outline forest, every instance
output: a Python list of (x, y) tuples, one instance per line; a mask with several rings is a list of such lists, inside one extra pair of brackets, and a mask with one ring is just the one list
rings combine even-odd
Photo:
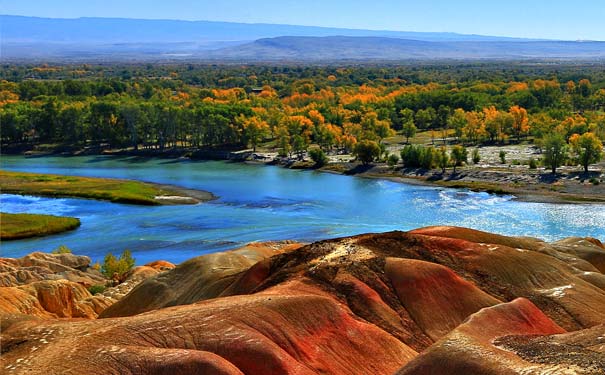
[[(602, 142), (605, 138), (605, 70), (600, 64), (492, 62), (488, 63), (435, 63), (374, 66), (248, 66), (179, 64), (45, 65), (4, 65), (0, 71), (0, 111), (1, 139), (4, 150), (42, 144), (51, 144), (71, 148), (150, 150), (161, 152), (168, 150), (236, 149), (268, 147), (282, 155), (303, 157), (307, 151), (319, 149), (324, 153), (353, 153), (370, 162), (384, 156), (384, 140), (397, 134), (407, 142), (419, 132), (429, 133), (432, 145), (443, 144), (465, 146), (494, 145), (530, 142), (546, 149), (545, 162), (556, 169), (570, 152), (584, 167), (602, 158)], [(440, 165), (436, 147), (429, 163), (429, 167)], [(368, 150), (375, 150), (368, 159), (361, 154)]]

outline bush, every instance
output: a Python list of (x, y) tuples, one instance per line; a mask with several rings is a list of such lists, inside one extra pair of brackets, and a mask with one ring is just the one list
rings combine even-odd
[(381, 152), (381, 148), (376, 142), (367, 140), (362, 140), (355, 145), (354, 153), (357, 158), (365, 165), (370, 163), (374, 161), (375, 159), (380, 157)]
[(436, 159), (436, 151), (434, 147), (430, 146), (431, 147), (422, 148), (421, 152), (420, 153), (420, 164), (422, 168), (428, 169), (432, 169), (434, 166)]
[(98, 284), (96, 285), (91, 285), (88, 289), (89, 292), (93, 295), (99, 294), (104, 292), (106, 288), (105, 285)]
[(590, 179), (589, 182), (596, 186), (599, 185), (600, 181), (597, 179), (593, 177), (593, 178)]
[(430, 169), (434, 167), (437, 163), (437, 151), (433, 146), (425, 147), (418, 145), (406, 145), (400, 152), (402, 161), (405, 167), (412, 168), (420, 168)]
[(105, 256), (104, 261), (101, 267), (101, 272), (106, 278), (111, 279), (116, 279), (121, 282), (125, 277), (128, 272), (133, 268), (135, 263), (135, 259), (131, 255), (130, 250), (125, 250), (118, 259), (111, 253), (109, 253)]
[(73, 252), (68, 247), (64, 245), (60, 245), (60, 246), (52, 251), (52, 254), (70, 254)]
[(391, 154), (387, 159), (387, 164), (391, 167), (392, 167), (396, 166), (399, 161), (399, 156), (396, 154)]
[(422, 146), (406, 145), (400, 152), (401, 160), (405, 167), (410, 167), (415, 168), (420, 167), (420, 155)]
[(529, 169), (537, 169), (537, 162), (534, 158), (530, 158), (529, 163)]
[(481, 159), (480, 157), (479, 150), (476, 148), (475, 148), (472, 153), (472, 160), (473, 164), (477, 164), (479, 163)]
[(502, 151), (499, 152), (499, 156), (501, 163), (501, 164), (505, 164), (506, 162), (506, 152), (502, 150)]
[(309, 151), (309, 155), (312, 160), (315, 164), (316, 167), (321, 167), (327, 164), (328, 160), (328, 159), (324, 151), (319, 148), (314, 148)]

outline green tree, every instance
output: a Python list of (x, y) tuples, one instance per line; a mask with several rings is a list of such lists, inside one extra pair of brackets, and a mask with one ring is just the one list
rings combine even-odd
[(499, 153), (499, 157), (501, 162), (501, 164), (505, 164), (506, 162), (506, 152), (503, 150), (502, 149)]
[(444, 172), (445, 174), (446, 169), (449, 164), (450, 159), (446, 149), (445, 147), (441, 147), (438, 151), (436, 156), (437, 158), (437, 163), (440, 168), (441, 168), (443, 174)]
[(303, 136), (296, 134), (291, 138), (292, 146), (292, 151), (296, 153), (299, 160), (303, 160), (303, 156), (306, 151), (308, 147), (308, 144)]
[(404, 124), (408, 122), (409, 121), (414, 121), (414, 111), (408, 108), (405, 108), (400, 111), (401, 123)]
[(472, 152), (472, 161), (474, 164), (478, 164), (479, 163), (481, 159), (480, 155), (479, 150), (478, 148), (474, 148)]
[(453, 115), (448, 118), (448, 125), (450, 129), (454, 129), (454, 134), (457, 140), (461, 138), (463, 134), (463, 129), (467, 126), (468, 120), (467, 122), (467, 117), (463, 109), (456, 109)]
[(406, 143), (409, 143), (409, 138), (413, 137), (415, 136), (417, 131), (417, 127), (415, 126), (413, 121), (410, 120), (403, 124), (402, 133), (406, 138)]
[(327, 156), (321, 148), (314, 148), (309, 151), (309, 155), (315, 164), (315, 167), (321, 167), (327, 164), (328, 160)]
[(416, 112), (415, 119), (418, 129), (426, 130), (430, 128), (432, 124), (435, 120), (437, 116), (436, 112), (433, 107), (428, 107), (430, 108), (420, 110)]
[(456, 145), (452, 148), (451, 153), (451, 157), (453, 164), (453, 168), (454, 166), (453, 172), (456, 173), (456, 167), (461, 165), (462, 167), (463, 163), (467, 162), (468, 157), (468, 153), (466, 148), (462, 146), (458, 145)]
[(391, 168), (396, 166), (399, 161), (399, 156), (396, 154), (390, 154), (387, 159), (387, 163)]
[(365, 165), (369, 164), (379, 157), (380, 157), (381, 151), (380, 147), (377, 142), (372, 141), (368, 140), (362, 140), (355, 145), (354, 151), (354, 155)]
[(60, 245), (60, 246), (53, 250), (52, 253), (53, 254), (70, 254), (73, 252), (65, 245)]
[(116, 281), (122, 282), (126, 276), (129, 271), (133, 268), (135, 264), (135, 260), (132, 256), (130, 250), (124, 250), (118, 259), (111, 253), (109, 253), (105, 256), (104, 261), (101, 267), (101, 273), (109, 279), (116, 279)]
[(421, 166), (421, 157), (423, 146), (417, 145), (406, 145), (401, 149), (400, 154), (403, 165), (407, 168), (417, 168)]
[(544, 161), (545, 165), (550, 167), (553, 174), (555, 174), (557, 168), (563, 164), (567, 157), (568, 149), (564, 136), (555, 132), (546, 134), (542, 140), (542, 146), (544, 154)]
[(570, 139), (570, 143), (577, 159), (583, 167), (585, 172), (588, 173), (588, 165), (599, 162), (603, 156), (603, 145), (596, 135), (593, 133), (589, 132), (582, 135), (574, 134)]

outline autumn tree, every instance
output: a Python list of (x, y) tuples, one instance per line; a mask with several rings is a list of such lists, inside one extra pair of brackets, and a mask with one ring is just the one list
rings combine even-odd
[(482, 116), (486, 132), (491, 142), (497, 140), (503, 132), (502, 126), (500, 121), (498, 121), (499, 111), (493, 106), (483, 108), (483, 116)]
[(466, 139), (472, 143), (476, 143), (486, 135), (485, 125), (482, 119), (482, 115), (479, 113), (474, 111), (472, 112), (466, 112), (466, 125), (463, 130), (464, 135)]
[(242, 116), (238, 118), (238, 122), (241, 124), (243, 138), (245, 142), (251, 144), (255, 153), (258, 144), (262, 141), (264, 137), (268, 135), (270, 130), (269, 126), (266, 122), (255, 116), (247, 118)]
[(588, 173), (588, 168), (589, 164), (593, 164), (599, 162), (603, 156), (603, 145), (596, 135), (593, 133), (589, 132), (582, 135), (576, 134), (572, 135), (570, 139), (570, 143), (573, 151), (576, 156), (579, 163), (583, 166), (585, 173)]
[(520, 141), (520, 136), (528, 133), (530, 129), (528, 115), (527, 110), (517, 105), (510, 107), (509, 112), (513, 119), (512, 129), (515, 137), (516, 137), (518, 142)]

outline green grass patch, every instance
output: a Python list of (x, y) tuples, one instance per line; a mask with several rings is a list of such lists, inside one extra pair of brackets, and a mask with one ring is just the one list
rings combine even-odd
[(155, 197), (164, 195), (175, 196), (182, 195), (172, 191), (168, 191), (152, 184), (136, 181), (113, 179), (68, 176), (48, 174), (40, 174), (20, 172), (0, 171), (0, 190), (4, 193), (9, 193), (27, 195), (57, 197), (73, 197), (95, 199), (121, 203), (148, 205), (158, 205), (163, 204)]
[(59, 233), (74, 229), (80, 226), (80, 220), (76, 218), (34, 214), (18, 214), (0, 213), (0, 239), (5, 240), (13, 240), (34, 237), (42, 236)]

